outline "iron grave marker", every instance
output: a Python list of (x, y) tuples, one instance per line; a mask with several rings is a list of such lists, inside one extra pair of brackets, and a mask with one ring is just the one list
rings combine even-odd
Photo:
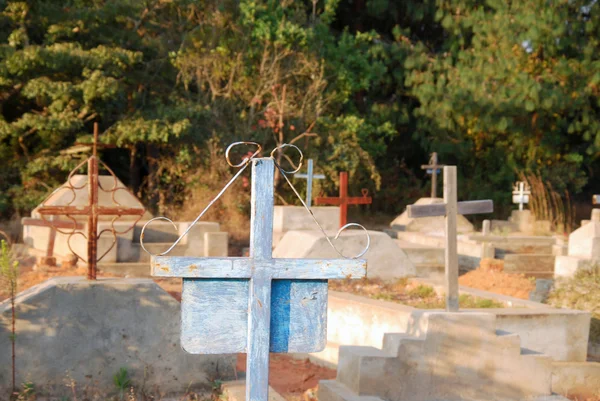
[(181, 343), (186, 351), (197, 354), (236, 353), (247, 353), (246, 401), (268, 401), (269, 352), (317, 352), (322, 350), (326, 343), (327, 279), (361, 278), (366, 276), (366, 261), (359, 259), (288, 259), (272, 257), (272, 234), (274, 195), (274, 169), (278, 168), (289, 183), (284, 170), (271, 158), (246, 158), (241, 164), (233, 165), (227, 156), (230, 165), (242, 168), (225, 187), (215, 200), (220, 196), (249, 164), (252, 168), (250, 252), (248, 257), (211, 258), (151, 256), (152, 275), (159, 277), (183, 277)]

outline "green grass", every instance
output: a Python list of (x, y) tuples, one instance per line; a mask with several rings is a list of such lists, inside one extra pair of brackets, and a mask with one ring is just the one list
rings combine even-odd
[[(443, 294), (439, 295), (433, 287), (421, 284), (417, 285), (411, 284), (409, 280), (404, 278), (392, 281), (385, 281), (378, 279), (348, 280), (334, 280), (330, 281), (330, 288), (334, 290), (346, 292), (368, 297), (372, 299), (398, 303), (422, 309), (445, 309), (445, 298)], [(470, 308), (474, 309), (487, 308), (504, 308), (507, 306), (502, 303), (488, 299), (478, 298), (465, 294), (459, 295), (459, 306), (462, 308)]]
[(555, 288), (549, 295), (547, 303), (553, 306), (588, 311), (592, 313), (592, 319), (590, 329), (590, 341), (596, 343), (600, 343), (600, 265), (595, 265), (590, 271), (578, 271), (574, 277), (570, 278), (556, 280)]

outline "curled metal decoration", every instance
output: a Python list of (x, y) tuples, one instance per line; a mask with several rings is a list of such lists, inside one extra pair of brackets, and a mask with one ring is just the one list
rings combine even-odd
[[(114, 183), (112, 189), (104, 189), (99, 179), (98, 182), (98, 190), (110, 194), (114, 206), (124, 206), (116, 200), (115, 195), (118, 191), (125, 191), (130, 194), (136, 199), (135, 195), (127, 188), (118, 186), (118, 180), (114, 172), (103, 162), (94, 155), (78, 164), (69, 174), (66, 183), (54, 190), (41, 204), (42, 207), (46, 205), (47, 201), (52, 198), (61, 191), (67, 191), (71, 193), (71, 199), (66, 202), (62, 207), (72, 207), (77, 199), (77, 190), (81, 190), (85, 188), (89, 185), (89, 177), (86, 177), (82, 184), (76, 185), (73, 181), (75, 175), (90, 159), (95, 158), (98, 163), (98, 167), (104, 168), (113, 179)], [(41, 219), (50, 225), (57, 232), (67, 236), (66, 242), (70, 252), (80, 260), (85, 263), (91, 262), (83, 258), (74, 250), (71, 244), (72, 236), (79, 235), (87, 240), (87, 235), (78, 230), (79, 223), (70, 213), (60, 214), (73, 223), (73, 227), (69, 229), (60, 228), (55, 225), (52, 219), (48, 219), (46, 215), (40, 213)], [(122, 216), (116, 215), (111, 220), (110, 227), (102, 230), (96, 236), (97, 241), (104, 233), (112, 233), (112, 243), (108, 248), (101, 256), (96, 258), (96, 262), (100, 261), (117, 245), (117, 234), (122, 235), (131, 232), (144, 215), (139, 215), (126, 230), (120, 231), (115, 228), (115, 224)], [(141, 210), (144, 208), (142, 203), (138, 201)]]
[[(287, 174), (294, 174), (298, 172), (301, 168), (303, 164), (303, 161), (304, 157), (302, 151), (296, 146), (292, 144), (283, 144), (279, 146), (275, 148), (274, 148), (270, 155), (270, 156), (274, 161), (275, 159), (275, 155), (274, 157), (275, 152), (279, 151), (279, 150), (283, 151), (286, 147), (290, 147), (296, 149), (298, 152), (300, 156), (300, 160), (299, 161), (298, 166), (295, 170), (287, 171), (283, 169), (280, 165), (277, 165), (278, 168), (282, 173)], [(291, 163), (293, 168), (294, 164), (288, 156), (287, 158), (290, 162), (290, 165)]]
[[(230, 144), (226, 150), (225, 155), (227, 163), (232, 167), (236, 168), (244, 166), (252, 159), (256, 157), (262, 150), (262, 146), (256, 142), (243, 141), (237, 142)], [(249, 157), (243, 158), (241, 162), (237, 164), (233, 164), (230, 159), (230, 152), (234, 147), (240, 145), (252, 145), (257, 147), (257, 150)]]
[[(161, 220), (170, 222), (177, 231), (177, 226), (173, 221), (165, 217), (156, 217), (145, 223), (141, 231), (140, 240), (141, 247), (152, 256), (163, 256), (167, 254), (178, 245), (191, 229), (205, 214), (208, 210), (224, 193), (245, 170), (248, 166), (251, 160), (257, 157), (262, 150), (261, 145), (255, 142), (242, 141), (233, 143), (226, 149), (225, 156), (227, 163), (232, 167), (240, 169), (206, 207), (202, 211), (188, 227), (168, 249), (158, 254), (153, 254), (147, 250), (144, 244), (144, 234), (146, 229), (152, 222)], [(312, 211), (306, 204), (287, 176), (287, 174), (293, 174), (297, 172), (301, 169), (304, 157), (302, 151), (296, 146), (292, 144), (282, 144), (277, 147), (270, 153), (270, 157), (289, 185), (322, 233), (329, 244), (342, 258), (351, 259), (357, 259), (364, 255), (369, 249), (371, 241), (369, 233), (365, 227), (356, 223), (348, 223), (339, 229), (333, 240), (337, 240), (345, 229), (352, 227), (356, 227), (360, 228), (365, 232), (367, 239), (367, 243), (365, 247), (359, 254), (349, 257), (342, 254), (336, 247), (330, 238), (317, 220)], [(288, 172), (280, 166), (275, 159), (275, 152), (286, 148), (291, 147), (298, 151), (300, 158), (297, 168)], [(257, 150), (250, 156), (243, 158), (241, 162), (236, 164), (231, 161), (230, 154), (232, 148), (241, 145), (249, 145), (256, 146)], [(286, 156), (293, 168), (294, 164), (290, 158)]]

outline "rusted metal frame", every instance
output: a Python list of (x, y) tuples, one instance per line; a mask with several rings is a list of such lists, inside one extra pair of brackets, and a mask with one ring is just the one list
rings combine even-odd
[(339, 197), (319, 197), (315, 198), (315, 205), (326, 205), (324, 204), (340, 206), (340, 227), (347, 225), (347, 219), (348, 205), (368, 204), (372, 204), (372, 198), (368, 194), (368, 189), (362, 189), (362, 197), (348, 197), (348, 172), (340, 172)]
[(55, 243), (56, 235), (58, 228), (69, 228), (73, 229), (82, 228), (81, 224), (63, 221), (59, 221), (51, 222), (44, 219), (24, 218), (22, 221), (22, 225), (27, 226), (50, 227), (49, 237), (47, 245), (46, 255), (47, 259), (53, 257), (53, 252)]

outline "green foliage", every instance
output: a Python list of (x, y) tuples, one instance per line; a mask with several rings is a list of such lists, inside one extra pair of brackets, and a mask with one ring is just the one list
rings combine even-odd
[[(326, 0), (322, 2), (250, 0), (211, 2), (184, 0), (82, 2), (0, 1), (0, 216), (29, 212), (86, 156), (73, 149), (74, 143), (89, 142), (93, 121), (100, 123), (101, 141), (119, 146), (102, 154), (122, 180), (134, 190), (154, 212), (164, 213), (181, 207), (194, 189), (214, 186), (209, 162), (229, 143), (242, 140), (258, 141), (269, 149), (283, 142), (295, 142), (329, 179), (321, 185), (326, 192), (336, 192), (338, 171), (350, 171), (350, 194), (366, 187), (376, 194), (373, 209), (394, 214), (427, 192), (420, 167), (430, 151), (438, 151), (442, 162), (460, 166), (459, 192), (466, 198), (492, 197), (500, 207), (510, 204), (510, 185), (521, 172), (539, 174), (559, 193), (589, 190), (589, 178), (599, 174), (600, 126), (598, 94), (600, 82), (600, 4), (582, 0), (556, 2), (551, 8), (542, 0), (514, 2), (458, 0), (395, 1), (383, 0)], [(281, 186), (276, 189), (282, 200), (294, 201), (290, 191)]]
[(15, 297), (17, 293), (17, 283), (19, 262), (12, 259), (10, 248), (6, 241), (2, 240), (0, 243), (0, 282), (4, 291), (8, 294), (11, 299)]
[(553, 306), (588, 311), (592, 313), (592, 319), (590, 329), (590, 341), (596, 343), (600, 343), (600, 293), (598, 290), (600, 287), (600, 266), (596, 265), (589, 270), (580, 270), (571, 278), (563, 278), (557, 281), (554, 289), (549, 295), (547, 302)]
[(128, 371), (125, 367), (121, 367), (117, 373), (113, 377), (113, 382), (119, 391), (120, 398), (123, 399), (125, 391), (131, 386), (131, 382)]

